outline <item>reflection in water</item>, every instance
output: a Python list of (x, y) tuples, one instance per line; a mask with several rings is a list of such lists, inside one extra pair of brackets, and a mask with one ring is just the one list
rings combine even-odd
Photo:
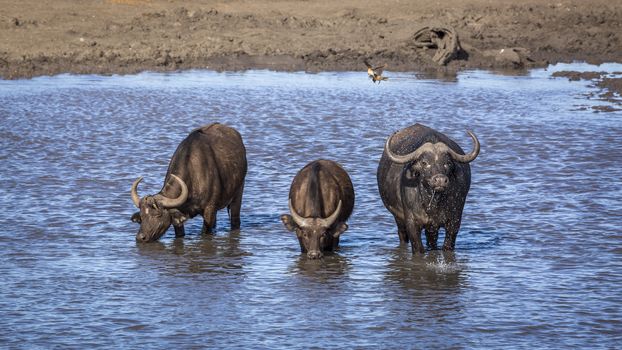
[(243, 258), (251, 254), (239, 249), (240, 235), (240, 230), (234, 230), (223, 236), (215, 236), (211, 234), (204, 234), (190, 239), (186, 238), (174, 238), (166, 244), (161, 242), (141, 243), (136, 243), (138, 253), (146, 259), (142, 262), (166, 273), (178, 274), (183, 273), (210, 273), (217, 274), (240, 273), (243, 267)]
[(397, 293), (403, 295), (404, 300), (409, 300), (419, 315), (414, 318), (422, 317), (432, 319), (436, 321), (441, 321), (461, 312), (463, 308), (460, 295), (461, 290), (469, 288), (465, 277), (468, 273), (462, 269), (469, 264), (465, 261), (457, 263), (455, 253), (438, 250), (432, 251), (425, 255), (412, 255), (408, 247), (403, 245), (392, 251), (385, 274), (386, 280), (400, 287), (401, 291)]
[(343, 278), (350, 268), (348, 259), (335, 252), (327, 252), (322, 259), (311, 259), (307, 258), (306, 254), (301, 254), (296, 260), (296, 265), (290, 268), (293, 273), (303, 275), (309, 277), (316, 278), (320, 281), (325, 281), (332, 278)]
[(439, 250), (431, 251), (424, 255), (412, 255), (409, 250), (399, 246), (394, 252), (389, 259), (386, 278), (401, 285), (407, 292), (420, 292), (424, 295), (430, 291), (456, 291), (460, 286), (463, 281), (461, 267), (457, 264), (454, 252), (447, 252)]
[[(555, 67), (516, 77), (469, 71), (443, 78), (396, 73), (380, 85), (369, 84), (364, 72), (314, 74), (262, 72), (227, 73), (195, 72), (104, 77), (63, 76), (0, 82), (0, 150), (1, 170), (0, 221), (7, 224), (0, 236), (0, 343), (7, 348), (358, 348), (539, 348), (616, 348), (620, 343), (622, 264), (618, 218), (622, 216), (622, 151), (622, 114), (575, 111), (577, 104), (593, 103), (578, 99), (591, 89), (584, 83), (548, 78)], [(483, 146), (472, 168), (472, 183), (454, 253), (435, 251), (413, 257), (407, 245), (399, 246), (395, 224), (378, 196), (376, 167), (388, 134), (416, 122), (426, 124), (467, 145), (469, 141), (464, 129), (474, 130)], [(171, 229), (157, 244), (135, 244), (136, 225), (128, 220), (134, 209), (129, 194), (130, 183), (140, 175), (146, 176), (145, 193), (158, 192), (173, 151), (191, 129), (215, 121), (235, 126), (244, 137), (249, 165), (241, 213), (241, 231), (230, 233), (224, 210), (214, 235), (200, 235), (202, 219), (188, 220), (184, 239), (176, 239)], [(314, 158), (338, 160), (351, 175), (357, 200), (338, 252), (312, 261), (301, 254), (296, 236), (283, 228), (278, 216), (287, 212), (288, 189), (296, 172)], [(606, 69), (622, 71), (620, 64)]]

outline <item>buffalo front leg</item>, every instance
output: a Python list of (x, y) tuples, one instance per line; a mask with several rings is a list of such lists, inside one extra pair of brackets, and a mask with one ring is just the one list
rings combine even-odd
[(458, 223), (452, 223), (448, 225), (445, 229), (445, 238), (443, 246), (443, 250), (448, 251), (454, 251), (457, 236), (460, 226), (460, 222), (456, 222)]
[(432, 250), (436, 250), (437, 248), (438, 234), (439, 228), (437, 227), (429, 227), (425, 229), (426, 241), (427, 248)]
[(211, 234), (216, 223), (216, 211), (214, 207), (210, 206), (209, 206), (204, 209), (203, 216), (204, 219), (202, 233), (205, 234)]
[(409, 238), (407, 232), (406, 227), (399, 219), (395, 218), (396, 224), (397, 224), (399, 240), (400, 240), (400, 244), (405, 244), (409, 242)]
[(175, 236), (176, 237), (184, 237), (185, 235), (185, 229), (183, 223), (182, 225), (176, 226), (174, 224)]
[(229, 210), (231, 230), (238, 230), (240, 227), (240, 223), (241, 221), (240, 216), (242, 199), (243, 189), (243, 184), (228, 207)]
[(330, 240), (332, 240), (332, 244), (330, 245), (330, 249), (326, 249), (334, 251), (338, 249), (339, 245), (340, 237), (338, 236), (339, 237), (334, 237)]
[(176, 209), (170, 209), (169, 212), (171, 216), (172, 220), (172, 224), (174, 228), (176, 237), (184, 237), (185, 235), (184, 223), (187, 219), (188, 217), (183, 214), (183, 213)]
[(425, 250), (422, 242), (421, 235), (422, 226), (415, 223), (413, 219), (408, 219), (406, 226), (409, 239), (411, 243), (411, 249), (413, 254), (418, 253), (424, 254)]

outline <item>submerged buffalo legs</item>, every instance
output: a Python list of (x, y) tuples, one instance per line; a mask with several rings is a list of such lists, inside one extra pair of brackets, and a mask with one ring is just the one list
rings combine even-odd
[(459, 230), (460, 226), (460, 222), (456, 223), (452, 223), (447, 226), (445, 230), (446, 231), (445, 236), (445, 238), (443, 246), (443, 250), (448, 251), (452, 251), (454, 250), (457, 234)]
[(401, 244), (405, 244), (409, 242), (409, 238), (406, 230), (406, 226), (402, 223), (396, 218), (395, 220), (398, 228), (398, 233), (399, 239)]
[(240, 227), (240, 215), (242, 199), (243, 191), (243, 184), (228, 207), (230, 218), (230, 230), (238, 230)]
[(208, 206), (204, 209), (203, 214), (204, 221), (203, 223), (202, 234), (211, 234), (213, 231), (213, 229), (216, 224), (216, 209), (212, 206)]
[(406, 226), (409, 239), (411, 243), (411, 249), (413, 253), (424, 253), (425, 251), (422, 241), (421, 236), (422, 226), (416, 223), (413, 218), (407, 221)]
[(427, 248), (431, 250), (436, 250), (437, 248), (437, 244), (439, 228), (437, 227), (432, 226), (425, 229), (426, 241)]
[(184, 224), (177, 226), (174, 225), (175, 237), (184, 237), (185, 235), (185, 229), (183, 225)]

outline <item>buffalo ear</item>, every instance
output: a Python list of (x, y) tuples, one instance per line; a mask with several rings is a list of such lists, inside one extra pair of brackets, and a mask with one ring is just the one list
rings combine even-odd
[(140, 212), (138, 212), (134, 213), (131, 217), (131, 221), (137, 223), (141, 224)]
[(281, 221), (282, 221), (285, 227), (288, 231), (292, 232), (295, 230), (296, 226), (293, 219), (291, 215), (285, 214), (284, 214), (280, 216)]
[(340, 223), (335, 227), (333, 235), (334, 238), (337, 238), (348, 229), (349, 226), (345, 223)]
[(186, 216), (178, 210), (176, 209), (170, 209), (169, 212), (170, 215), (174, 226), (180, 226), (189, 218)]

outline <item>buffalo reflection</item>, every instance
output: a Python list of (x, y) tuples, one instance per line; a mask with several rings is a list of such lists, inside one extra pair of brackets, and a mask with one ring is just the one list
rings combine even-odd
[(465, 289), (467, 283), (464, 270), (465, 264), (464, 260), (457, 261), (455, 252), (441, 251), (430, 251), (423, 255), (412, 255), (406, 245), (402, 245), (392, 251), (388, 264), (384, 280), (399, 288), (398, 294), (403, 302), (408, 302), (412, 317), (421, 317), (419, 315), (426, 315), (438, 320), (442, 320), (457, 314), (463, 308), (460, 297), (461, 291)]
[(437, 290), (451, 291), (455, 291), (459, 289), (464, 281), (462, 274), (462, 264), (457, 264), (455, 252), (438, 250), (430, 251), (423, 255), (413, 255), (403, 246), (394, 249), (390, 257), (386, 277), (390, 281), (395, 282), (407, 290), (413, 292), (420, 292), (424, 293)]
[(350, 263), (348, 259), (335, 252), (329, 252), (321, 259), (311, 259), (303, 254), (296, 259), (295, 264), (289, 269), (292, 273), (318, 279), (320, 282), (330, 280), (334, 278), (340, 278), (350, 270)]
[(192, 273), (214, 273), (219, 274), (242, 273), (244, 262), (244, 257), (251, 254), (239, 248), (240, 238), (240, 230), (235, 230), (226, 235), (220, 236), (208, 234), (199, 236), (195, 238), (175, 238), (168, 244), (161, 242), (155, 242), (151, 244), (137, 244), (139, 255), (149, 260), (143, 263), (167, 273), (177, 274)]

